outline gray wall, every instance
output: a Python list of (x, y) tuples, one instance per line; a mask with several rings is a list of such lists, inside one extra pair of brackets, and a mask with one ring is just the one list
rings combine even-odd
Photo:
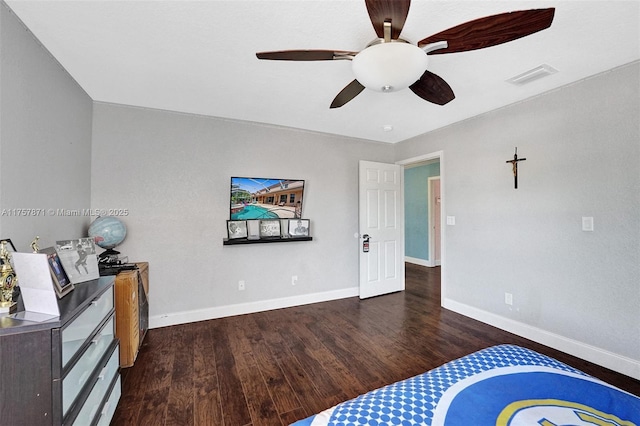
[[(27, 250), (32, 239), (38, 234), (41, 238), (41, 247), (50, 246), (58, 239), (82, 236), (90, 218), (86, 217), (54, 215), (48, 209), (85, 209), (90, 207), (92, 101), (87, 95), (25, 28), (4, 3), (0, 3), (0, 208), (0, 238), (11, 238), (19, 250)], [(36, 211), (22, 212), (16, 217), (14, 209), (36, 209)]]
[[(118, 249), (132, 261), (149, 261), (151, 275), (150, 308), (153, 326), (223, 315), (234, 314), (305, 301), (304, 296), (328, 292), (327, 297), (357, 294), (358, 276), (357, 202), (358, 198), (358, 159), (392, 162), (393, 146), (286, 129), (219, 119), (96, 103), (94, 110), (92, 204), (94, 208), (127, 208), (131, 214), (123, 218), (129, 229), (128, 238)], [(230, 176), (291, 178), (305, 180), (305, 199), (303, 203), (303, 216), (311, 220), (310, 230), (314, 241), (240, 246), (222, 246), (229, 212)], [(246, 290), (238, 291), (238, 280), (246, 281)], [(289, 300), (272, 306), (264, 301)], [(297, 285), (290, 284), (292, 275), (298, 275)]]
[[(530, 100), (465, 121), (396, 145), (396, 159), (401, 160), (443, 150), (444, 215), (455, 216), (456, 226), (444, 226), (445, 244), (443, 279), (445, 306), (507, 328), (524, 331), (552, 342), (562, 340), (561, 345), (593, 347), (619, 355), (621, 364), (632, 359), (628, 373), (640, 377), (640, 176), (638, 165), (640, 158), (640, 97), (639, 64), (635, 63)], [(504, 162), (512, 157), (516, 145), (520, 156), (528, 158), (519, 166), (519, 189), (514, 190), (511, 166)], [(594, 217), (595, 232), (581, 231), (582, 216)], [(513, 294), (513, 307), (505, 305), (505, 291)]]

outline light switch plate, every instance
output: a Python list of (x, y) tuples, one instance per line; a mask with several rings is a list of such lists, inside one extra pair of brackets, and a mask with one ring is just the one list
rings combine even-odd
[(582, 217), (582, 230), (585, 231), (594, 231), (594, 222), (593, 217)]
[(455, 216), (447, 216), (446, 219), (446, 224), (449, 225), (455, 225)]

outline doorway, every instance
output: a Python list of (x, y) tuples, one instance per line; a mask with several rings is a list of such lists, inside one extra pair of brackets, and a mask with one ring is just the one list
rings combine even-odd
[[(444, 155), (443, 151), (437, 151), (432, 153), (405, 159), (395, 163), (406, 167), (424, 162), (437, 160), (440, 166), (439, 187), (440, 192), (439, 205), (440, 208), (436, 218), (430, 219), (430, 229), (437, 219), (439, 224), (444, 223), (443, 218), (446, 211), (446, 202), (445, 185), (446, 179), (444, 159)], [(439, 264), (441, 267), (441, 279), (440, 283), (441, 289), (441, 305), (446, 296), (446, 227), (440, 227), (439, 237), (439, 241), (433, 240), (433, 251), (429, 246), (430, 260), (434, 259), (430, 254), (439, 251)], [(405, 197), (409, 197), (414, 195), (405, 193)], [(428, 184), (428, 189), (432, 186)], [(431, 246), (431, 241), (427, 243)]]
[(423, 266), (434, 267), (440, 264), (440, 170), (440, 163), (438, 159), (432, 159), (427, 161), (422, 161), (404, 166), (405, 221), (405, 261)]

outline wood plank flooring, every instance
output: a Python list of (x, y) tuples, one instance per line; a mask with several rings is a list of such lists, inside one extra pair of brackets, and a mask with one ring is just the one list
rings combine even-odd
[(233, 426), (286, 425), (375, 388), (416, 375), (453, 359), (495, 344), (513, 343), (544, 353), (640, 396), (640, 381), (625, 376), (443, 309), (440, 305), (440, 269), (406, 264), (406, 291), (361, 301), (354, 298), (150, 330), (133, 367), (122, 370), (122, 396), (111, 425), (190, 425)]

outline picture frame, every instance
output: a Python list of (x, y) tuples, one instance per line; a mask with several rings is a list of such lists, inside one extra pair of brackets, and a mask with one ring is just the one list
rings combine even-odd
[(58, 254), (62, 265), (70, 281), (75, 284), (99, 278), (99, 272), (98, 261), (95, 246), (94, 239), (90, 237), (76, 239), (56, 241), (55, 249)]
[(0, 241), (4, 241), (7, 243), (6, 246), (7, 250), (10, 252), (15, 252), (17, 251), (14, 245), (11, 240), (12, 239), (4, 238), (2, 239), (0, 239)]
[(24, 307), (24, 311), (20, 311), (15, 314), (19, 318), (37, 322), (46, 321), (60, 316), (60, 309), (55, 287), (51, 274), (51, 270), (45, 253), (41, 253), (15, 252), (12, 256), (16, 274), (19, 278), (20, 294)]
[(74, 284), (69, 279), (63, 267), (57, 252), (54, 246), (39, 250), (39, 253), (46, 254), (54, 289), (58, 298), (61, 299), (75, 288)]
[(247, 238), (248, 234), (247, 225), (247, 220), (227, 220), (227, 231), (228, 239), (230, 240)]
[(260, 239), (280, 238), (281, 232), (281, 224), (280, 219), (264, 219), (260, 221)]
[(291, 238), (309, 237), (309, 233), (310, 219), (288, 219), (288, 232)]
[(247, 220), (247, 233), (248, 231), (247, 239), (250, 240), (259, 240), (260, 238), (260, 220), (256, 219), (251, 219), (253, 220)]
[(281, 225), (280, 223), (281, 234), (280, 232), (280, 237), (281, 239), (285, 239), (289, 238), (288, 227), (288, 219), (280, 219)]

